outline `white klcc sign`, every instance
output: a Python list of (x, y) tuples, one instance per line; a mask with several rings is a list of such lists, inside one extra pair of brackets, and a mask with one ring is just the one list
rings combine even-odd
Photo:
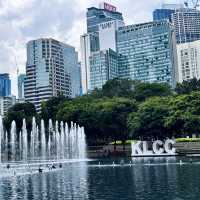
[(165, 155), (175, 155), (176, 151), (176, 150), (173, 146), (174, 143), (175, 145), (175, 141), (170, 139), (169, 139), (164, 142), (163, 142), (159, 140), (153, 142), (152, 146), (152, 150), (149, 150), (148, 146), (148, 142), (146, 141), (139, 141), (136, 143), (132, 143), (132, 156), (142, 156)]

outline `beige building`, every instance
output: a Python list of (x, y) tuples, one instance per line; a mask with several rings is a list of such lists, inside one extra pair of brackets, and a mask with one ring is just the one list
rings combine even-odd
[(14, 96), (10, 96), (6, 97), (0, 97), (0, 115), (3, 116), (6, 114), (10, 107), (13, 107), (11, 106), (15, 105), (16, 101), (16, 97)]
[(180, 44), (177, 45), (178, 63), (178, 82), (183, 82), (183, 80), (189, 80), (193, 78), (195, 78), (200, 79), (200, 40), (197, 41)]

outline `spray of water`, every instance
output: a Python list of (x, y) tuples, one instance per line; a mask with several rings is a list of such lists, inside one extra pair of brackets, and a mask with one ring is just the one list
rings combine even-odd
[[(86, 144), (84, 128), (77, 125), (71, 122), (70, 129), (67, 123), (61, 122), (60, 123), (57, 120), (54, 127), (52, 120), (50, 118), (48, 127), (45, 128), (44, 120), (41, 120), (40, 125), (41, 126), (37, 126), (35, 117), (33, 117), (32, 122), (32, 129), (28, 137), (28, 133), (25, 119), (23, 119), (23, 123), (21, 131), (17, 134), (16, 124), (15, 121), (12, 122), (11, 127), (10, 134), (4, 131), (2, 118), (0, 116), (0, 162), (2, 162), (2, 155), (5, 155), (3, 159), (8, 158), (13, 161), (20, 160), (26, 161), (34, 159), (38, 159), (47, 160), (56, 159), (60, 160), (65, 159), (86, 159)], [(12, 154), (9, 157), (9, 151)], [(4, 148), (1, 146), (4, 145)]]

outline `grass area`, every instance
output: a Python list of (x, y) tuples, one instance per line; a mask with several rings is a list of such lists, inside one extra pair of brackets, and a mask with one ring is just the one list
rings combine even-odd
[(200, 138), (177, 138), (175, 141), (178, 143), (189, 142), (200, 142)]
[[(127, 140), (125, 143), (125, 145), (130, 145), (133, 141), (135, 143), (137, 141), (133, 140)], [(117, 141), (116, 140), (116, 145), (123, 145), (122, 141)], [(115, 143), (115, 142), (112, 142), (108, 144), (114, 145)]]
[[(191, 142), (200, 142), (200, 138), (179, 138), (175, 139), (176, 143)], [(131, 145), (132, 142), (136, 143), (138, 141), (134, 140), (127, 140), (125, 143), (125, 145)], [(117, 141), (116, 140), (116, 145), (123, 145), (122, 141)], [(114, 145), (115, 143), (115, 142), (112, 142), (108, 144)]]

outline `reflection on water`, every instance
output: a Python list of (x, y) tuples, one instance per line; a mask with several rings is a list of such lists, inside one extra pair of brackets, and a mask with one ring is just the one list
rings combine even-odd
[(43, 199), (41, 200), (45, 200), (76, 199), (88, 199), (87, 186), (87, 166), (84, 162), (76, 165), (70, 164), (61, 170), (53, 171), (46, 173), (40, 173), (32, 175), (17, 177), (12, 177), (0, 179), (0, 200), (9, 199), (19, 199), (30, 200), (34, 199), (38, 200)]
[(99, 161), (94, 161), (86, 163), (76, 163), (66, 164), (61, 170), (22, 176), (5, 178), (0, 178), (0, 200), (20, 199), (29, 200), (52, 200), (75, 199), (85, 200), (89, 199), (94, 200), (127, 200), (131, 199), (138, 200), (189, 200), (196, 200), (200, 199), (200, 190), (199, 186), (200, 180), (200, 163), (198, 159), (192, 162), (187, 159), (183, 160), (183, 164), (180, 164), (176, 158), (156, 158), (152, 159), (146, 158), (140, 159), (132, 159), (133, 165), (130, 164), (130, 160), (125, 160), (124, 165), (120, 164), (120, 160), (116, 160), (114, 165), (112, 160), (100, 160), (101, 164), (99, 167)]

